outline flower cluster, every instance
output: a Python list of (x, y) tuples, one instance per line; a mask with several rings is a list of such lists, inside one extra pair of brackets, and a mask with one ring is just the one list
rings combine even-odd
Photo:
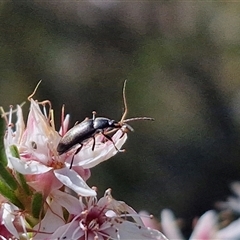
[[(15, 110), (11, 107), (8, 113), (3, 112), (1, 120), (2, 129), (4, 124), (4, 118), (7, 123), (7, 131), (1, 135), (0, 150), (0, 220), (0, 239), (74, 239), (85, 240), (90, 239), (94, 240), (99, 239), (167, 239), (159, 231), (146, 227), (138, 214), (129, 206), (123, 202), (115, 200), (111, 195), (112, 190), (108, 189), (103, 197), (97, 201), (96, 188), (88, 186), (86, 182), (90, 175), (90, 168), (114, 156), (127, 140), (127, 133), (121, 129), (115, 132), (112, 137), (113, 142), (99, 134), (95, 136), (94, 150), (92, 149), (93, 139), (85, 142), (81, 150), (75, 155), (79, 145), (75, 146), (65, 153), (58, 155), (57, 147), (62, 136), (64, 136), (69, 128), (69, 115), (64, 116), (64, 109), (62, 115), (61, 127), (58, 132), (55, 128), (53, 110), (46, 105), (47, 101), (40, 103), (30, 98), (30, 109), (26, 125), (23, 119), (22, 107), (18, 105)], [(13, 118), (16, 114), (17, 121), (13, 125)]]
[[(231, 184), (231, 188), (235, 195), (235, 197), (231, 197), (225, 202), (219, 202), (215, 205), (217, 210), (210, 210), (203, 214), (200, 218), (193, 221), (193, 230), (189, 240), (199, 239), (210, 240), (214, 239), (221, 240), (236, 240), (240, 239), (240, 182), (235, 182)], [(144, 218), (143, 220), (146, 226), (156, 229), (161, 230), (169, 239), (173, 239), (184, 240), (185, 238), (182, 233), (177, 220), (174, 215), (172, 211), (168, 209), (164, 209), (161, 213), (161, 221), (159, 222), (155, 219), (150, 219)], [(145, 214), (142, 211), (141, 215)]]

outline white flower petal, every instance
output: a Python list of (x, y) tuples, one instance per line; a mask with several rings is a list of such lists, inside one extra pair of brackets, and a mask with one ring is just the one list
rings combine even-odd
[(66, 186), (73, 190), (74, 191), (78, 194), (82, 196), (96, 196), (96, 192), (89, 187), (81, 177), (74, 171), (65, 167), (66, 168), (63, 168), (55, 170), (54, 171), (55, 176)]
[[(97, 140), (96, 142), (96, 145), (93, 152), (92, 150), (92, 146), (84, 147), (83, 148), (75, 157), (73, 164), (76, 165), (81, 166), (86, 169), (87, 168), (91, 168), (97, 165), (102, 162), (107, 160), (113, 156), (118, 152), (111, 141), (106, 141), (108, 142), (104, 143), (97, 144)], [(122, 134), (122, 133), (121, 129), (113, 136), (113, 140), (115, 144), (115, 145), (118, 149), (122, 149), (121, 148), (127, 139), (127, 134), (125, 134), (120, 138), (119, 138)]]
[(0, 239), (3, 240), (10, 240), (6, 238), (0, 235)]
[[(79, 223), (77, 221), (73, 221), (70, 223), (66, 224), (63, 226), (57, 229), (50, 237), (50, 239), (54, 239), (58, 240), (67, 239), (76, 240), (83, 236), (86, 233), (82, 230), (81, 232), (79, 229)], [(73, 237), (74, 233), (76, 230), (77, 228), (78, 232), (78, 237), (76, 238)]]
[(139, 212), (139, 214), (143, 223), (145, 227), (147, 227), (158, 230), (160, 229), (160, 223), (153, 217), (149, 217), (151, 216), (150, 213), (144, 210), (143, 210)]
[(160, 240), (168, 240), (168, 238), (163, 234), (157, 230), (148, 228), (148, 231), (151, 236), (150, 240), (151, 239)]
[(14, 206), (7, 203), (3, 203), (2, 206), (3, 210), (2, 221), (4, 225), (11, 234), (17, 238), (19, 238), (19, 235), (13, 223), (14, 219), (15, 219), (15, 215), (13, 214), (15, 210), (18, 210), (18, 208)]
[(108, 210), (105, 214), (106, 217), (113, 218), (117, 216), (117, 214), (112, 210)]
[(27, 162), (17, 158), (10, 156), (9, 155), (9, 159), (12, 165), (13, 169), (14, 169), (18, 172), (24, 174), (38, 174), (47, 172), (51, 170), (52, 168), (53, 167), (48, 167), (44, 165), (43, 164), (33, 160)]
[(17, 106), (17, 115), (16, 130), (14, 140), (14, 144), (19, 144), (25, 128), (25, 124), (23, 118), (22, 108), (18, 105)]
[(70, 116), (68, 113), (65, 117), (61, 127), (59, 131), (59, 134), (62, 136), (67, 132), (69, 124)]
[(48, 239), (49, 235), (55, 231), (60, 227), (64, 225), (65, 225), (65, 221), (64, 221), (62, 208), (57, 202), (53, 201), (52, 202), (47, 211), (44, 217), (41, 221), (40, 223), (35, 226), (34, 225), (34, 230), (36, 230), (37, 234), (34, 234), (33, 240)]
[(153, 239), (158, 240), (167, 240), (167, 238), (160, 232), (159, 231), (148, 228), (138, 226), (138, 225), (132, 222), (126, 221), (122, 221), (124, 222), (119, 223), (119, 236), (121, 240), (137, 239), (140, 240), (149, 240)]
[(230, 187), (235, 194), (239, 197), (240, 197), (240, 182), (236, 182), (238, 181), (231, 183)]
[(75, 197), (71, 196), (71, 195), (64, 192), (57, 190), (55, 190), (51, 192), (53, 199), (59, 204), (65, 208), (67, 209), (67, 210), (70, 214), (74, 214), (76, 215), (81, 213), (83, 209), (81, 207), (80, 201)]
[(234, 221), (226, 227), (218, 231), (217, 235), (216, 233), (216, 238), (219, 239), (226, 240), (224, 239), (239, 240), (240, 238), (240, 219), (238, 219)]
[(216, 228), (218, 219), (217, 215), (214, 211), (210, 210), (212, 211), (208, 211), (201, 216), (197, 223), (191, 236), (190, 235), (190, 239), (208, 239), (210, 240), (214, 238), (216, 233)]
[(161, 226), (162, 224), (163, 233), (170, 239), (176, 239), (181, 240), (179, 239), (184, 239), (181, 232), (176, 223), (176, 220), (174, 215), (172, 211), (168, 209), (164, 209), (161, 213)]
[(222, 202), (221, 205), (224, 206), (226, 207), (224, 208), (229, 208), (238, 213), (240, 213), (240, 200), (239, 198), (229, 197), (227, 202)]

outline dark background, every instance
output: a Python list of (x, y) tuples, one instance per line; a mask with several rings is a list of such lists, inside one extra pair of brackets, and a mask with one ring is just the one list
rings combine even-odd
[[(137, 210), (145, 209), (158, 217), (161, 210), (166, 207), (173, 209), (177, 216), (190, 219), (213, 207), (216, 200), (224, 200), (229, 193), (229, 183), (240, 178), (239, 144), (240, 108), (240, 3), (195, 2), (141, 1), (83, 1), (30, 1), (22, 2), (0, 1), (0, 105), (7, 109), (10, 104), (16, 105), (24, 101), (33, 90), (39, 80), (43, 80), (35, 96), (38, 100), (51, 99), (55, 112), (55, 125), (60, 126), (60, 111), (62, 104), (66, 104), (66, 111), (71, 114), (71, 127), (77, 120), (81, 121), (87, 116), (91, 117), (92, 110), (96, 110), (99, 116), (105, 116), (117, 120), (121, 118), (123, 105), (122, 98), (123, 80), (128, 79), (126, 92), (129, 109), (128, 117), (141, 116), (150, 116), (155, 118), (155, 122), (132, 122), (135, 132), (130, 134), (125, 147), (127, 151), (92, 169), (92, 176), (88, 183), (98, 187), (100, 197), (109, 186), (113, 189), (113, 195), (116, 199), (123, 200)], [(27, 115), (29, 105), (25, 104), (24, 110)]]

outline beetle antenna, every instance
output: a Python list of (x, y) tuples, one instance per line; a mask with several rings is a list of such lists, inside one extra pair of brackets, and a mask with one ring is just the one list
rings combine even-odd
[(134, 121), (143, 120), (147, 120), (154, 121), (155, 119), (154, 118), (146, 117), (134, 117), (136, 118), (132, 118), (121, 121), (124, 123)]
[(126, 84), (127, 80), (124, 81), (123, 90), (123, 98), (124, 108), (124, 112), (120, 121), (121, 122), (123, 122), (127, 114), (128, 108), (127, 108), (126, 93), (125, 95), (126, 89)]

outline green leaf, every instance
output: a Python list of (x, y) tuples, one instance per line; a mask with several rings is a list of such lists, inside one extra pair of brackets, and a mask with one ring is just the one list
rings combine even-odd
[(11, 145), (10, 147), (10, 151), (13, 157), (15, 157), (19, 159), (20, 159), (20, 155), (18, 151), (18, 149), (16, 145)]
[(22, 204), (16, 196), (13, 190), (10, 189), (9, 186), (2, 182), (0, 182), (0, 194), (4, 196), (5, 198), (9, 199), (9, 201), (21, 209), (24, 210), (24, 208)]
[(13, 190), (16, 190), (18, 186), (18, 184), (16, 180), (12, 175), (0, 161), (0, 176), (3, 181)]
[(38, 192), (39, 193), (35, 193), (33, 196), (32, 201), (32, 213), (33, 217), (38, 218), (40, 217), (38, 216), (40, 216), (43, 205), (43, 196), (42, 194)]
[[(29, 188), (27, 183), (26, 182), (24, 175), (21, 175), (23, 174), (17, 172), (17, 178), (21, 186), (24, 190), (27, 195), (30, 195), (31, 194), (31, 190)], [(18, 151), (18, 149), (15, 145), (11, 145), (13, 146), (10, 146), (10, 151), (13, 157), (19, 158), (20, 160), (20, 155)]]
[(32, 194), (32, 192), (29, 187), (23, 174), (19, 173), (17, 173), (17, 177), (21, 186), (24, 190), (25, 192), (28, 196)]
[(7, 166), (7, 162), (8, 163), (5, 151), (4, 144), (4, 137), (6, 130), (6, 125), (3, 118), (1, 116), (0, 119), (0, 162), (5, 166)]

